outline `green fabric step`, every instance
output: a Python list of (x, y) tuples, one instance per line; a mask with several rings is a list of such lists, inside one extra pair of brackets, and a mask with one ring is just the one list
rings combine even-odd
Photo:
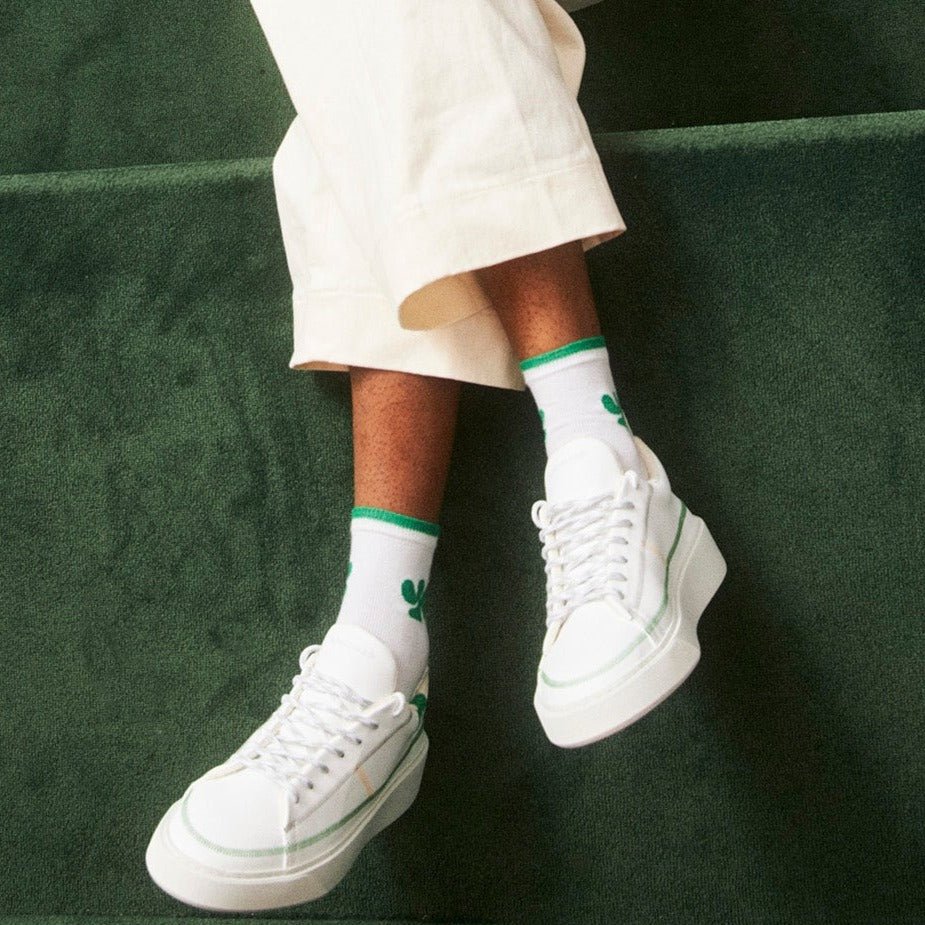
[[(920, 650), (925, 434), (925, 313), (922, 290), (925, 111), (597, 136), (596, 140), (629, 230), (588, 255), (627, 420), (662, 458), (676, 491), (709, 525), (729, 563), (729, 577), (702, 620), (703, 659), (688, 683), (663, 706), (622, 734), (582, 750), (560, 751), (545, 740), (530, 701), (543, 626), (543, 571), (529, 506), (542, 493), (542, 432), (528, 393), (466, 387), (432, 590), (431, 752), (419, 802), (366, 850), (346, 881), (327, 898), (278, 918), (582, 922), (915, 922), (925, 909), (921, 818), (923, 703)], [(224, 758), (280, 701), (302, 646), (318, 639), (333, 617), (344, 579), (352, 492), (347, 376), (292, 371), (289, 289), (267, 158), (257, 160), (0, 178), (0, 638), (4, 639), (0, 732), (4, 817), (0, 832), (0, 913), (11, 917), (190, 916), (148, 881), (142, 855), (157, 819), (193, 778)]]
[[(279, 143), (293, 113), (289, 99), (248, 0), (160, 0), (156, 3), (126, 3), (121, 0), (44, 0), (4, 5), (0, 38), (0, 174), (9, 173), (265, 156)], [(594, 132), (925, 108), (925, 57), (922, 53), (925, 7), (919, 0), (848, 0), (680, 3), (675, 0), (609, 0), (574, 14), (588, 49), (579, 101)]]

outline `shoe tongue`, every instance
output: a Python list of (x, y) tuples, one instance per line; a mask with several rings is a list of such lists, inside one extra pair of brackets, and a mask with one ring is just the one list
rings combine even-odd
[(562, 501), (581, 500), (617, 490), (623, 469), (616, 454), (609, 445), (597, 439), (583, 437), (571, 440), (553, 453), (548, 460), (545, 471), (546, 500), (553, 503)]
[(346, 684), (362, 697), (371, 701), (376, 701), (395, 692), (397, 683), (397, 665), (389, 649), (377, 638), (367, 631), (357, 626), (335, 623), (328, 630), (315, 657), (314, 666), (318, 672)]

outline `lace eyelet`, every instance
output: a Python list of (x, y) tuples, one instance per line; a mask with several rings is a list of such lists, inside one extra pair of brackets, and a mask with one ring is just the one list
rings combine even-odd
[(372, 728), (374, 730), (378, 730), (379, 728), (379, 724), (377, 723), (373, 723)]
[(330, 768), (326, 765), (322, 765), (321, 768), (322, 772), (326, 774), (330, 772)]
[(337, 750), (336, 755), (340, 758), (344, 758), (346, 753), (342, 750)]

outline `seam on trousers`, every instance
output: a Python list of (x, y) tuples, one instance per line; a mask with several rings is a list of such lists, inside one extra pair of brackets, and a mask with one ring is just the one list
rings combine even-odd
[[(394, 215), (390, 220), (390, 226), (403, 220), (410, 216), (422, 214), (435, 207), (439, 207), (447, 203), (475, 197), (494, 189), (503, 189), (510, 186), (516, 186), (531, 180), (541, 180), (562, 173), (567, 173), (579, 167), (600, 163), (599, 155), (595, 154), (556, 169), (541, 173), (529, 172), (500, 182), (487, 185), (458, 194), (442, 197), (420, 206), (404, 210)], [(375, 241), (376, 245), (391, 232), (391, 226)]]

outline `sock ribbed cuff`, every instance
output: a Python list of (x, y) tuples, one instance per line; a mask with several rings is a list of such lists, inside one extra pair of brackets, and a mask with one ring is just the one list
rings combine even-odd
[(441, 530), (439, 525), (426, 520), (398, 513), (385, 509), (374, 507), (352, 507), (351, 518), (368, 518), (386, 522), (435, 537), (439, 537)]
[(582, 351), (606, 347), (605, 337), (598, 335), (577, 340), (554, 349), (522, 360), (519, 365), (521, 370), (525, 371), (576, 353)]

